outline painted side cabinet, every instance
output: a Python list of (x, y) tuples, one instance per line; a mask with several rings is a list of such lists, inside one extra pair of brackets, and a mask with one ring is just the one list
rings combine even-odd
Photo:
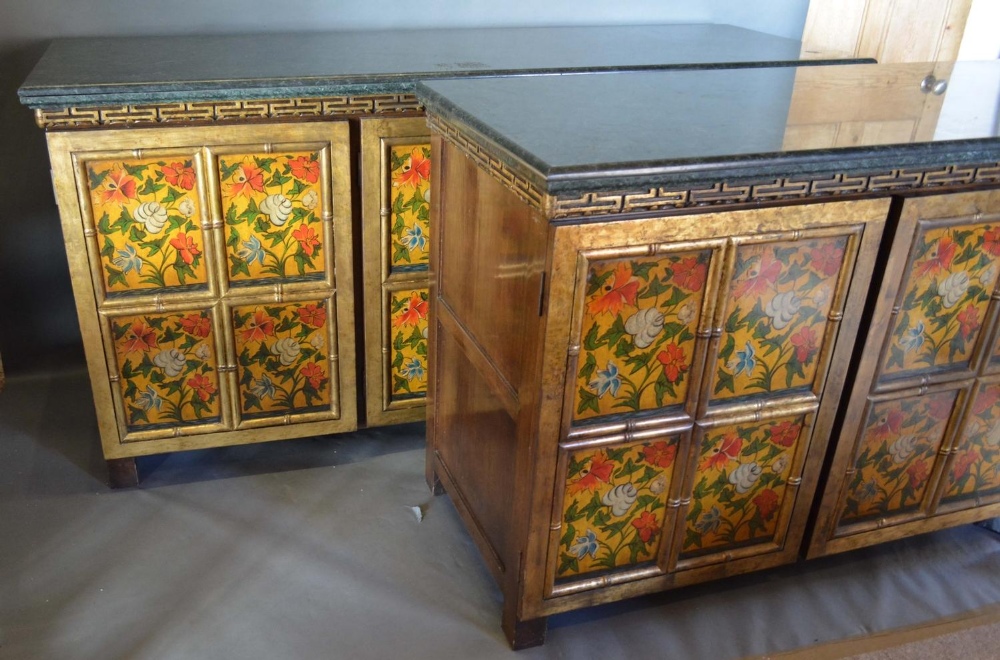
[(342, 121), (258, 126), (239, 126), (48, 133), (54, 179), (105, 454), (123, 481), (135, 480), (133, 456), (356, 428), (352, 235), (348, 124)]
[(997, 279), (1000, 272), (1000, 191), (989, 191), (906, 199), (862, 352), (870, 358), (860, 361), (809, 549), (810, 557), (837, 552), (964, 522), (972, 522), (1000, 514), (1000, 336)]

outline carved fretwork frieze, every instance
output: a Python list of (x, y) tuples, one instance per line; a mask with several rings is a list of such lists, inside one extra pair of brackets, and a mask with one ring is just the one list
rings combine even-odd
[(749, 184), (735, 184), (721, 183), (710, 186), (679, 189), (658, 187), (640, 191), (594, 192), (574, 196), (560, 195), (550, 197), (548, 216), (554, 219), (582, 216), (644, 212), (692, 207), (770, 202), (810, 198), (824, 198), (850, 194), (865, 194), (956, 186), (1000, 184), (1000, 162), (987, 165), (960, 166), (952, 165), (921, 169), (895, 169), (880, 173), (857, 174), (845, 173), (816, 178), (793, 177)]
[(498, 180), (524, 202), (535, 208), (543, 209), (543, 201), (546, 196), (539, 188), (494, 156), (490, 154), (472, 138), (459, 129), (435, 116), (428, 115), (428, 124), (431, 128), (463, 152), (470, 158), (482, 169)]
[(37, 124), (44, 129), (84, 128), (113, 126), (227, 122), (255, 119), (303, 118), (367, 114), (388, 115), (404, 112), (422, 111), (422, 107), (413, 94), (316, 97), (257, 100), (203, 101), (127, 105), (111, 107), (73, 107), (55, 110), (37, 109), (35, 115)]

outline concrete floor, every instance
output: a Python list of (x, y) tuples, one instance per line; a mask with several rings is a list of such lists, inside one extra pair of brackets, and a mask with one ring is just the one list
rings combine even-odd
[[(500, 597), (447, 497), (432, 498), (423, 482), (422, 425), (412, 425), (339, 436), (153, 457), (141, 461), (142, 487), (127, 491), (108, 491), (85, 374), (74, 372), (11, 380), (0, 398), (0, 659), (146, 659), (477, 658), (512, 657), (499, 628)], [(982, 528), (967, 526), (843, 555), (551, 618), (547, 645), (516, 654), (520, 658), (730, 658), (771, 653), (938, 619), (1000, 603), (1000, 537)], [(412, 507), (425, 509), (421, 522)]]

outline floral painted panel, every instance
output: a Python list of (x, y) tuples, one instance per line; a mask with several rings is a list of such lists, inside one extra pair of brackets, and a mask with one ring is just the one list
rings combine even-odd
[(277, 305), (252, 305), (237, 307), (232, 310), (232, 316), (237, 358), (241, 413), (245, 419), (278, 413), (328, 411), (331, 404), (331, 382), (328, 346), (329, 336), (329, 303), (326, 299)]
[(677, 253), (655, 259), (617, 260), (593, 262), (589, 267), (582, 327), (582, 344), (575, 386), (574, 419), (581, 420), (604, 415), (639, 411), (684, 404), (690, 387), (690, 373), (712, 251), (708, 249)]
[(408, 289), (390, 292), (390, 302), (391, 373), (390, 399), (395, 400), (402, 400), (426, 396), (427, 385), (428, 327), (429, 295), (427, 289)]
[(728, 289), (724, 326), (716, 365), (712, 396), (714, 400), (757, 394), (773, 394), (788, 390), (812, 387), (815, 380), (833, 298), (845, 258), (847, 236), (795, 241), (742, 245), (737, 250), (733, 277)]
[(1000, 225), (979, 224), (936, 228), (922, 232), (916, 240), (914, 257), (903, 287), (904, 294), (897, 321), (891, 333), (883, 375), (900, 376), (931, 369), (965, 365), (971, 358), (1000, 268)]
[(798, 447), (808, 437), (803, 437), (804, 416), (794, 416), (766, 421), (720, 426), (707, 431), (702, 441), (693, 482), (692, 503), (687, 515), (681, 558), (690, 557), (771, 541), (775, 538), (780, 511), (788, 494), (787, 486)]
[(561, 578), (631, 566), (655, 560), (662, 541), (667, 499), (671, 489), (679, 441), (676, 437), (627, 446), (580, 450), (570, 454), (563, 503), (563, 521), (565, 532), (559, 542), (559, 558), (556, 576)]
[(938, 450), (941, 445), (957, 396), (957, 391), (946, 391), (873, 404), (864, 427), (855, 465), (855, 475), (847, 487), (841, 523), (904, 512), (918, 507), (923, 498)]
[(945, 489), (944, 500), (950, 500), (982, 496), (1000, 491), (1000, 384), (988, 383), (980, 386), (972, 403), (970, 416), (957, 447), (958, 451), (954, 458), (950, 468)]
[(391, 188), (390, 228), (391, 246), (390, 265), (392, 269), (414, 266), (426, 267), (429, 260), (429, 225), (431, 152), (429, 144), (394, 146), (389, 149)]
[(237, 284), (276, 278), (303, 279), (317, 279), (322, 277), (326, 252), (329, 248), (324, 235), (322, 182), (325, 175), (317, 152), (293, 152), (273, 154), (237, 154), (220, 156), (218, 160), (221, 199), (226, 229), (226, 241), (230, 282)]
[(111, 327), (128, 429), (134, 430), (160, 426), (174, 426), (220, 421), (221, 408), (212, 316), (208, 310), (187, 312), (122, 316), (111, 319)]
[(96, 160), (86, 164), (89, 194), (96, 226), (104, 287), (108, 295), (128, 291), (205, 285), (208, 281), (204, 252), (205, 247), (201, 226), (203, 215), (198, 193), (198, 177), (193, 157), (176, 156), (163, 158)]

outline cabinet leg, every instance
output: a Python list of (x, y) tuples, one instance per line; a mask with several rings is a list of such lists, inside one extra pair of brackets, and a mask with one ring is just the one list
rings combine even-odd
[(528, 620), (509, 620), (505, 611), (502, 623), (503, 629), (513, 650), (517, 650), (544, 645), (547, 628), (547, 616)]
[(124, 458), (120, 459), (109, 459), (106, 461), (109, 475), (109, 486), (114, 489), (134, 487), (138, 485), (139, 480), (135, 458)]
[(994, 533), (1000, 536), (1000, 518), (994, 518), (986, 520), (975, 524)]
[(436, 457), (436, 453), (430, 443), (430, 438), (428, 438), (428, 445), (425, 456), (425, 481), (434, 496), (445, 494), (445, 490), (439, 478), (435, 467)]
[(425, 473), (426, 483), (434, 496), (445, 494), (445, 490), (436, 472), (430, 464), (429, 461)]

